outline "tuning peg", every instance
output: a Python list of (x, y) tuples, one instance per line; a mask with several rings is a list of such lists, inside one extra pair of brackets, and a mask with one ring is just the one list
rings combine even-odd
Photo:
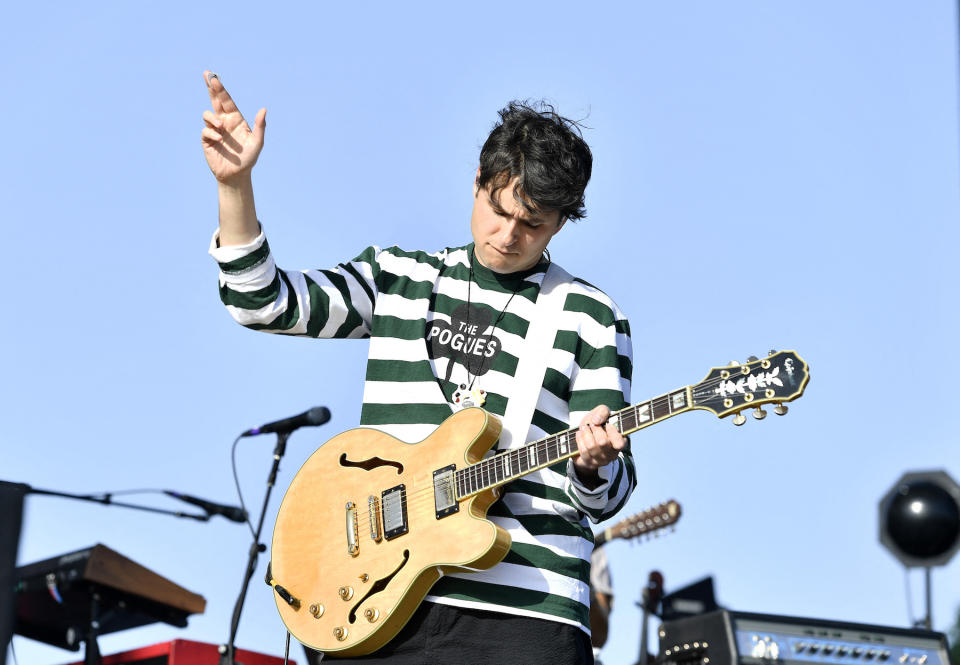
[(764, 419), (767, 415), (765, 410), (758, 406), (753, 411), (753, 415), (755, 419), (760, 420)]
[(770, 349), (768, 352), (768, 355), (771, 356), (775, 355), (778, 352), (774, 349)]
[(785, 415), (789, 410), (786, 404), (779, 403), (774, 407), (774, 411), (776, 415), (781, 416)]
[(745, 417), (742, 412), (736, 414), (733, 419), (733, 424), (737, 426), (743, 425), (746, 421), (746, 415)]
[(759, 359), (756, 356), (752, 355), (747, 358), (747, 361), (748, 363), (755, 362)]
[(739, 361), (733, 360), (731, 360), (728, 364), (728, 366), (735, 367), (740, 365)]

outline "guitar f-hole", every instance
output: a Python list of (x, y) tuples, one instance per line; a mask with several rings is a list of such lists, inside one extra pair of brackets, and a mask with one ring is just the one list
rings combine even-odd
[(384, 590), (390, 582), (400, 571), (405, 566), (409, 559), (410, 554), (409, 550), (403, 550), (403, 559), (395, 570), (387, 576), (378, 580), (373, 584), (368, 592), (352, 607), (347, 619), (352, 625), (356, 620), (356, 612), (359, 606), (365, 602), (371, 596)]
[(344, 467), (352, 467), (361, 468), (368, 471), (385, 466), (391, 466), (396, 468), (399, 476), (403, 471), (403, 465), (398, 462), (390, 460), (385, 460), (378, 457), (369, 458), (358, 461), (353, 461), (347, 458), (347, 453), (342, 453), (339, 459), (340, 465)]

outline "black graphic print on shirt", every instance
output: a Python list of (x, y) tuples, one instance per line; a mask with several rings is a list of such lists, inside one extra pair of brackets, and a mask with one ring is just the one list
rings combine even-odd
[(441, 320), (429, 321), (426, 325), (425, 336), (431, 359), (445, 357), (452, 361), (447, 364), (445, 379), (449, 383), (454, 363), (458, 363), (465, 367), (472, 377), (483, 375), (489, 370), (502, 348), (502, 342), (490, 328), (493, 318), (490, 311), (472, 305), (462, 304), (453, 310), (449, 324)]

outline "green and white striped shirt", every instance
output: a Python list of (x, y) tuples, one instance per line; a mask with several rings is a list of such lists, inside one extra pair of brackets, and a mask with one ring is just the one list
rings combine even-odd
[[(278, 271), (263, 234), (247, 246), (219, 248), (215, 236), (209, 251), (220, 264), (220, 296), (234, 319), (246, 327), (275, 333), (326, 338), (369, 338), (370, 342), (360, 425), (375, 427), (408, 442), (422, 441), (452, 413), (453, 392), (461, 385), (485, 390), (485, 410), (502, 417), (511, 394), (540, 389), (529, 432), (511, 433), (512, 447), (568, 429), (599, 403), (615, 411), (628, 405), (632, 370), (632, 354), (628, 323), (612, 299), (579, 278), (571, 282), (558, 322), (555, 340), (545, 359), (546, 372), (541, 386), (516, 386), (513, 378), (548, 262), (521, 273), (501, 276), (472, 261), (473, 244), (432, 253), (371, 246), (351, 261), (330, 270)], [(600, 470), (601, 485), (590, 491), (578, 481), (569, 460), (532, 473), (503, 487), (502, 499), (491, 506), (487, 516), (510, 533), (513, 545), (504, 560), (489, 570), (444, 576), (430, 591), (429, 601), (531, 616), (577, 625), (589, 632), (589, 562), (594, 543), (589, 523), (608, 519), (625, 505), (636, 482), (630, 451)]]

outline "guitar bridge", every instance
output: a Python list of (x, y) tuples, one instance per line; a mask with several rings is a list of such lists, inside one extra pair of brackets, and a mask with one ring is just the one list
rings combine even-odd
[(368, 498), (368, 508), (370, 527), (370, 536), (373, 541), (377, 542), (381, 542), (380, 505), (380, 501), (378, 497), (371, 494)]
[(439, 519), (459, 511), (459, 504), (457, 501), (455, 489), (455, 465), (450, 465), (433, 471), (433, 480), (436, 518)]

